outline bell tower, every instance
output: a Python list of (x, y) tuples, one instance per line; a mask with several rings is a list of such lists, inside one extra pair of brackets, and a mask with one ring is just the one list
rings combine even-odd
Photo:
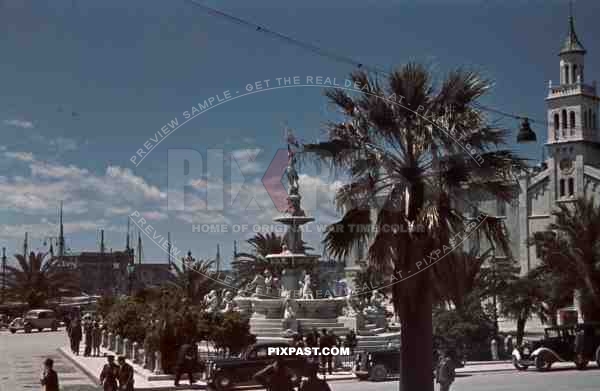
[(586, 51), (575, 31), (575, 24), (571, 4), (568, 22), (568, 33), (563, 43), (559, 54), (560, 76), (558, 85), (554, 85), (549, 81), (549, 92), (546, 99), (547, 107), (548, 136), (546, 145), (549, 153), (548, 165), (554, 168), (556, 196), (557, 201), (574, 198), (583, 195), (584, 189), (584, 165), (600, 166), (600, 131), (598, 127), (598, 104), (599, 98), (596, 91), (596, 82), (588, 83), (586, 79), (585, 58)]

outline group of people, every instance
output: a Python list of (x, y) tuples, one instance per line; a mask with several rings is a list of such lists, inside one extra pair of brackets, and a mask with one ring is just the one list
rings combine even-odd
[(84, 341), (85, 346), (83, 355), (86, 357), (93, 356), (100, 357), (100, 352), (101, 338), (103, 326), (100, 319), (94, 318), (90, 316), (84, 316), (83, 320), (77, 315), (70, 319), (66, 322), (66, 330), (70, 341), (70, 345), (72, 353), (79, 356), (82, 337)]
[(99, 379), (104, 391), (134, 391), (134, 370), (132, 366), (127, 363), (124, 356), (118, 356), (118, 366), (115, 362), (115, 358), (112, 354), (107, 357), (107, 364), (105, 364), (100, 374)]
[[(255, 381), (264, 386), (269, 391), (295, 391), (295, 386), (293, 380), (295, 376), (291, 370), (286, 365), (282, 356), (277, 356), (274, 363), (268, 366), (254, 375)], [(332, 391), (326, 381), (318, 378), (318, 363), (311, 363), (307, 379), (303, 380), (297, 391)]]
[[(305, 337), (301, 331), (300, 331), (293, 337), (292, 346), (300, 348), (301, 347), (308, 347), (312, 348), (317, 347), (321, 350), (325, 348), (341, 347), (339, 346), (349, 347), (352, 355), (352, 353), (357, 344), (357, 340), (355, 332), (352, 330), (346, 335), (343, 341), (337, 336), (334, 334), (333, 330), (322, 329), (320, 334), (316, 328), (313, 328)], [(333, 371), (333, 355), (321, 355), (321, 364), (323, 372), (324, 374), (326, 370), (331, 375)]]
[(456, 376), (453, 358), (452, 359), (453, 353), (449, 350), (441, 350), (438, 352), (439, 356), (439, 360), (436, 366), (434, 376), (435, 380), (439, 385), (439, 391), (449, 391), (451, 385), (454, 381)]
[[(125, 357), (121, 356), (118, 357), (118, 366), (115, 362), (113, 354), (107, 357), (107, 364), (104, 365), (99, 377), (99, 381), (102, 386), (104, 391), (134, 391), (134, 370), (132, 366), (127, 363)], [(44, 391), (59, 391), (59, 381), (57, 373), (53, 368), (53, 359), (49, 358), (44, 361), (44, 370), (41, 377), (40, 382)]]

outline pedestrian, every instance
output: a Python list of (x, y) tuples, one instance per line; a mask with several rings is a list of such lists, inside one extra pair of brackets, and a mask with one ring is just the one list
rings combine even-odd
[(93, 325), (90, 319), (89, 318), (85, 320), (84, 325), (85, 345), (84, 356), (88, 358), (91, 354), (92, 349), (93, 329)]
[(98, 322), (94, 322), (92, 332), (92, 356), (96, 356), (96, 357), (100, 356), (100, 347), (101, 343), (102, 331)]
[(357, 337), (353, 329), (351, 329), (345, 337), (344, 344), (344, 346), (349, 348), (351, 356), (352, 355), (354, 354), (354, 349), (356, 348), (357, 344)]
[(76, 318), (72, 321), (70, 330), (71, 348), (73, 354), (77, 355), (79, 354), (80, 344), (82, 337), (82, 330), (80, 318)]
[(267, 391), (294, 391), (294, 387), (292, 381), (294, 374), (289, 370), (285, 364), (282, 356), (277, 356), (274, 362), (255, 374), (253, 377), (257, 382), (265, 387)]
[(310, 330), (308, 334), (306, 337), (306, 342), (305, 342), (307, 347), (311, 348), (311, 350), (310, 361), (314, 361), (316, 357), (315, 357), (314, 353), (313, 348), (318, 347), (318, 332), (316, 328), (313, 328), (311, 332)]
[(512, 356), (512, 352), (514, 348), (512, 335), (508, 334), (504, 341), (505, 349), (507, 357), (511, 357)]
[(298, 391), (331, 391), (331, 390), (326, 381), (318, 378), (318, 369), (319, 367), (317, 363), (314, 363), (309, 366), (308, 378), (302, 381)]
[(193, 373), (194, 369), (197, 362), (197, 348), (195, 344), (186, 343), (181, 346), (178, 353), (175, 371), (176, 369), (174, 384), (175, 386), (179, 386), (179, 382), (181, 378), (182, 374), (187, 373), (189, 380), (191, 386), (194, 382)]
[(446, 350), (447, 351), (440, 351), (440, 359), (437, 366), (435, 375), (436, 381), (440, 386), (440, 391), (449, 391), (451, 385), (455, 379), (455, 370), (454, 365), (452, 361), (450, 352)]
[(124, 356), (119, 356), (118, 358), (119, 370), (118, 375), (119, 391), (134, 391), (134, 371), (132, 366), (127, 363)]
[(42, 391), (59, 391), (59, 383), (57, 374), (53, 368), (53, 359), (47, 358), (44, 363), (44, 370), (41, 377), (40, 382), (42, 386)]
[(332, 365), (333, 357), (330, 353), (326, 355), (323, 354), (326, 347), (329, 350), (334, 346), (335, 342), (328, 333), (326, 329), (322, 328), (322, 333), (319, 339), (319, 345), (321, 356), (321, 364), (323, 368), (323, 375), (326, 369), (331, 376), (332, 373)]
[(119, 367), (115, 364), (114, 359), (114, 355), (108, 355), (107, 358), (107, 362), (104, 366), (99, 377), (100, 383), (103, 387), (103, 391), (118, 391), (117, 381), (119, 373)]
[(496, 338), (497, 337), (493, 337), (490, 343), (491, 354), (493, 362), (494, 361), (498, 361), (499, 359), (498, 344)]

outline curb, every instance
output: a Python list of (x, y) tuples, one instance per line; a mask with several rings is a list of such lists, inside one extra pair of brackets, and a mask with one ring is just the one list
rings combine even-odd
[[(91, 381), (96, 385), (98, 385), (97, 378), (97, 374), (92, 373), (90, 370), (78, 361), (74, 359), (72, 355), (70, 354), (61, 347), (57, 349), (62, 355), (90, 378)], [(175, 390), (179, 389), (171, 385), (169, 386), (156, 386), (152, 387), (136, 386), (135, 389), (137, 391), (168, 391)], [(195, 390), (206, 389), (206, 386), (202, 385), (199, 385), (192, 388), (188, 387), (187, 389), (190, 390), (190, 389)], [(187, 390), (182, 385), (181, 387), (182, 390)]]

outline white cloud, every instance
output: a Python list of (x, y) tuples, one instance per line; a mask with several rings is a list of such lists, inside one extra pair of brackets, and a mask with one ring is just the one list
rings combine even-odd
[(30, 129), (34, 128), (34, 124), (30, 121), (13, 119), (14, 120), (5, 120), (3, 121), (5, 125), (26, 129)]
[(33, 154), (30, 152), (5, 152), (4, 154), (7, 158), (27, 162), (31, 162), (35, 159), (34, 158)]
[(68, 179), (80, 179), (88, 175), (89, 175), (89, 171), (85, 169), (80, 169), (73, 165), (66, 166), (43, 162), (35, 161), (30, 166), (32, 176), (43, 178)]
[(147, 211), (149, 212), (145, 212), (141, 213), (142, 217), (149, 221), (157, 221), (164, 220), (168, 218), (167, 214), (156, 211)]

